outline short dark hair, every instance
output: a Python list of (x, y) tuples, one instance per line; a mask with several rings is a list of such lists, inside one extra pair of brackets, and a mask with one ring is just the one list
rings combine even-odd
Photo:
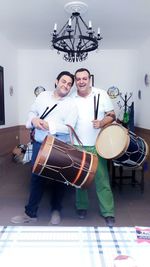
[[(74, 75), (71, 73), (67, 71), (61, 71), (63, 72), (59, 73), (56, 79), (59, 81), (61, 77), (65, 75), (70, 77), (72, 79), (72, 83), (71, 86), (73, 86), (74, 82)], [(56, 85), (55, 83), (55, 87), (56, 89)]]
[(86, 71), (89, 75), (89, 79), (91, 76), (91, 74), (89, 70), (85, 68), (80, 68), (76, 70), (75, 75), (76, 78), (76, 74), (79, 72), (81, 72)]

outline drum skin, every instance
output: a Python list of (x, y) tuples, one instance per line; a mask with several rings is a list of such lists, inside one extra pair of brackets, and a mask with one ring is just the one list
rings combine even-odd
[(127, 129), (124, 127), (116, 123), (114, 123), (106, 126), (102, 129), (97, 137), (96, 142), (96, 149), (98, 154), (102, 157), (106, 159), (114, 159), (124, 154), (124, 152), (127, 148), (129, 144), (130, 140)]
[(47, 178), (60, 182), (66, 183), (76, 187), (77, 188), (87, 188), (90, 184), (94, 178), (97, 168), (98, 163), (98, 159), (96, 155), (80, 150), (73, 146), (69, 144), (63, 142), (51, 136), (47, 136), (42, 144), (33, 167), (33, 173), (41, 176)]

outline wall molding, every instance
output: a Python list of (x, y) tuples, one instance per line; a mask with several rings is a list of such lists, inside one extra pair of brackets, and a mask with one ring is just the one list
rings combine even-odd
[(139, 127), (135, 127), (135, 131), (136, 133), (140, 132), (144, 134), (150, 134), (150, 129), (141, 128)]
[[(28, 129), (26, 129), (25, 125), (19, 125), (17, 126), (9, 127), (0, 129), (0, 155), (2, 155), (10, 153), (16, 145), (21, 144), (28, 144), (26, 143), (30, 142), (30, 130)], [(135, 127), (135, 133), (146, 141), (150, 150), (150, 129), (146, 129), (138, 127)], [(148, 157), (150, 160), (150, 155)]]
[(19, 144), (27, 144), (30, 140), (30, 131), (23, 125), (19, 125), (21, 126), (14, 126), (0, 129), (0, 155), (3, 155), (11, 153), (14, 147)]

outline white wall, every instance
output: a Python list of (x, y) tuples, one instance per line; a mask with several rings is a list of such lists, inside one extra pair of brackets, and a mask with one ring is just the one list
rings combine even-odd
[[(150, 40), (147, 41), (138, 51), (134, 50), (107, 50), (90, 53), (88, 59), (80, 63), (67, 63), (62, 58), (62, 54), (58, 55), (55, 50), (16, 50), (4, 37), (0, 36), (1, 41), (0, 44), (0, 65), (4, 67), (4, 78), (5, 100), (5, 120), (6, 122), (4, 126), (0, 126), (0, 128), (17, 125), (24, 124), (26, 120), (28, 111), (35, 97), (33, 93), (35, 87), (39, 85), (43, 86), (48, 90), (54, 90), (54, 82), (58, 73), (63, 70), (69, 70), (73, 73), (77, 68), (84, 67), (89, 69), (94, 76), (95, 80), (95, 86), (100, 87), (106, 90), (111, 86), (117, 86), (123, 94), (132, 92), (133, 96), (130, 100), (129, 105), (133, 100), (135, 104), (135, 125), (144, 128), (150, 129), (150, 121), (147, 115), (149, 109), (150, 87), (146, 87), (144, 84), (144, 77), (145, 73), (149, 73), (150, 67), (150, 56), (149, 52)], [(115, 108), (118, 113), (118, 107), (117, 102), (122, 100), (119, 97), (113, 101)], [(13, 96), (10, 96), (9, 91), (10, 86), (14, 86), (14, 92)], [(142, 96), (141, 101), (138, 97), (138, 90), (141, 90)]]
[[(69, 63), (63, 60), (61, 55), (57, 55), (56, 51), (48, 50), (20, 50), (18, 54), (19, 61), (18, 70), (18, 74), (19, 96), (19, 124), (24, 124), (27, 117), (28, 111), (35, 97), (33, 93), (35, 87), (39, 85), (43, 86), (48, 90), (54, 90), (54, 82), (57, 75), (60, 71), (64, 70), (68, 70), (74, 73), (77, 68), (84, 67), (88, 68), (95, 78), (95, 86), (100, 87), (106, 90), (111, 86), (115, 85), (119, 88), (122, 93), (127, 92), (134, 92), (137, 87), (137, 51), (127, 50), (111, 50), (99, 51), (98, 53), (94, 52), (90, 54), (87, 60), (81, 63)], [(121, 100), (117, 98), (114, 103), (116, 109), (117, 107), (116, 102)], [(134, 98), (134, 94), (133, 93), (132, 102)]]
[[(4, 128), (10, 126), (18, 125), (19, 121), (18, 100), (17, 75), (18, 73), (17, 54), (17, 50), (0, 34), (0, 64), (4, 69), (4, 93), (5, 113), (5, 125), (1, 125), (0, 128)], [(9, 91), (10, 90), (10, 86), (13, 86), (14, 90), (14, 93), (11, 97)]]
[(137, 96), (136, 100), (136, 104), (137, 108), (136, 115), (137, 126), (139, 126), (143, 128), (150, 129), (150, 121), (149, 117), (150, 111), (150, 85), (148, 86), (146, 86), (144, 82), (144, 78), (145, 74), (149, 74), (150, 76), (150, 37), (143, 45), (139, 50), (138, 63), (139, 68), (138, 77), (137, 82), (138, 80), (138, 85), (137, 90), (141, 90), (141, 101)]

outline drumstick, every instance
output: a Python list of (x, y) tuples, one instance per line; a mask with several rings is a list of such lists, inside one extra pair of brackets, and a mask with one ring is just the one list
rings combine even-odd
[[(46, 112), (49, 108), (48, 106), (40, 117), (40, 119), (44, 119), (57, 105), (56, 103), (46, 114)], [(30, 135), (31, 140), (34, 141), (34, 134), (35, 128), (34, 126), (31, 130)]]
[[(34, 141), (34, 134), (35, 128), (34, 126), (31, 130), (30, 135), (31, 140)], [(44, 115), (49, 108), (48, 106), (40, 117), (40, 119), (42, 119)]]
[(94, 121), (96, 118), (96, 96), (94, 94)]
[(46, 112), (49, 108), (48, 106), (40, 117), (40, 119), (42, 119)]
[(98, 94), (98, 98), (96, 108), (96, 120), (98, 116), (99, 103), (100, 94)]
[(49, 111), (48, 110), (46, 114), (45, 112), (45, 115), (41, 118), (43, 119), (54, 109), (57, 105), (56, 103)]

